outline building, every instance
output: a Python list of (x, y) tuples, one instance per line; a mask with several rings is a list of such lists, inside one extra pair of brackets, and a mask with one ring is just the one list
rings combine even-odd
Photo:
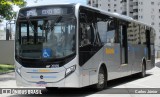
[(98, 0), (87, 0), (87, 5), (94, 7), (98, 7)]
[(125, 8), (123, 8), (123, 3), (124, 5), (123, 0), (87, 0), (87, 5), (88, 5), (99, 8), (100, 9), (106, 10), (112, 12), (114, 12), (122, 14), (123, 10), (125, 10)]
[[(99, 8), (100, 9), (105, 10), (110, 12), (114, 12), (125, 15), (129, 16), (135, 19), (151, 25), (155, 28), (156, 32), (155, 49), (160, 52), (160, 0), (87, 0), (87, 5), (88, 5)], [(130, 29), (129, 29), (127, 30), (134, 31)], [(136, 29), (135, 27), (135, 31), (137, 31)], [(129, 26), (134, 26), (132, 25), (131, 25)], [(132, 36), (131, 34), (130, 36)]]
[(156, 32), (156, 36), (155, 39), (156, 37), (155, 43), (155, 47), (156, 51), (160, 51), (160, 0), (138, 0), (138, 20), (144, 22), (148, 24), (150, 24), (155, 28)]

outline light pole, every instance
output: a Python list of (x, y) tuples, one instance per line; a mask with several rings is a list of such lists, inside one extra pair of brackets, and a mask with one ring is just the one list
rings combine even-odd
[[(9, 20), (6, 24), (6, 40), (8, 40), (12, 39), (11, 29), (11, 25), (14, 24), (15, 24), (15, 20)], [(9, 23), (10, 25), (10, 31), (7, 26), (8, 26)]]

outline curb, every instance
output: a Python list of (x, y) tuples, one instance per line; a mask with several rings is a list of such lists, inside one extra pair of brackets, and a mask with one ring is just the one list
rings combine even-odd
[(6, 72), (3, 73), (0, 73), (0, 75), (6, 74), (14, 72), (14, 70)]

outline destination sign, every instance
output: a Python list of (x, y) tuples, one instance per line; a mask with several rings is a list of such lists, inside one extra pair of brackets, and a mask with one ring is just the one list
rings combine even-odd
[(52, 15), (59, 14), (63, 14), (63, 11), (65, 11), (60, 8), (55, 8), (53, 9), (46, 9), (42, 10), (41, 14), (42, 12), (42, 15)]

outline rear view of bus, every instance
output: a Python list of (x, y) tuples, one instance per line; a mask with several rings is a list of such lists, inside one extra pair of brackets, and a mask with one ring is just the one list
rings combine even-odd
[(79, 87), (78, 68), (77, 64), (76, 47), (76, 20), (75, 16), (74, 7), (73, 5), (54, 5), (52, 6), (42, 6), (23, 8), (20, 10), (17, 18), (16, 27), (15, 51), (15, 66), (17, 86), (31, 86), (54, 87)]

